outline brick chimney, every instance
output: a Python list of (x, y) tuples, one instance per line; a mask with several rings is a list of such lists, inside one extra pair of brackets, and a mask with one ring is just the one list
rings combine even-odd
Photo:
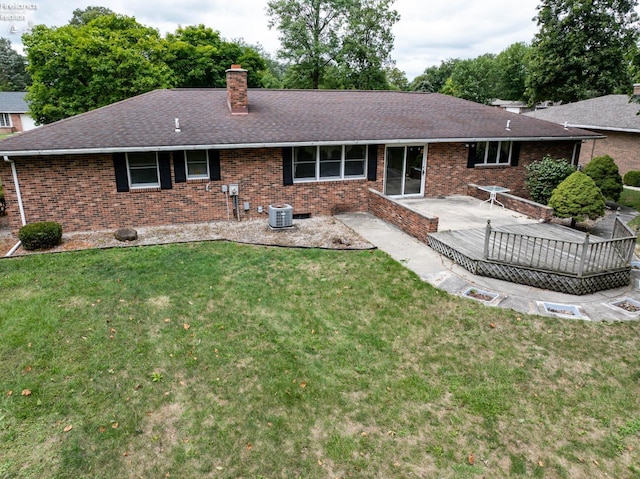
[(241, 65), (233, 64), (230, 69), (226, 70), (227, 98), (229, 108), (232, 115), (248, 114), (247, 75), (247, 70), (241, 68)]
[(633, 95), (640, 96), (640, 83), (635, 83), (633, 86)]

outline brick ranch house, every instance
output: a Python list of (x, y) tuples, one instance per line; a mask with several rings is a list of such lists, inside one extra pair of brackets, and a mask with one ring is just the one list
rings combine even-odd
[[(4, 139), (0, 144), (0, 180), (5, 187), (10, 228), (16, 232), (24, 222), (58, 221), (66, 232), (254, 218), (266, 215), (268, 204), (292, 204), (294, 215), (329, 215), (345, 211), (369, 211), (373, 202), (396, 198), (467, 194), (468, 183), (508, 185), (515, 194), (524, 195), (524, 166), (548, 154), (577, 160), (581, 143), (598, 135), (439, 94), (387, 91), (247, 90), (246, 71), (235, 65), (227, 71), (227, 89), (171, 89), (154, 91)], [(229, 196), (229, 186), (237, 185), (237, 201)]]

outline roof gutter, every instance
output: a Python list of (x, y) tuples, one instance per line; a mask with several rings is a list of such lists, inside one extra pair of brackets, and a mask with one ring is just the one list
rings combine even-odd
[(614, 127), (604, 126), (568, 124), (569, 127), (584, 129), (589, 130), (595, 130), (610, 131), (628, 133), (640, 133), (640, 129), (634, 128)]
[(75, 149), (10, 151), (4, 152), (0, 151), (0, 155), (10, 154), (15, 157), (30, 156), (44, 156), (82, 154), (107, 154), (128, 152), (163, 151), (210, 149), (272, 148), (304, 146), (334, 146), (338, 145), (399, 144), (405, 145), (410, 144), (445, 143), (467, 143), (481, 141), (527, 141), (531, 142), (554, 141), (580, 141), (607, 138), (603, 135), (577, 135), (573, 136), (553, 137), (534, 137), (454, 138), (391, 139), (346, 140), (330, 141), (312, 141), (261, 143), (208, 144), (196, 145), (176, 145), (145, 147), (120, 147)]
[[(20, 188), (18, 180), (17, 171), (14, 161), (9, 159), (5, 154), (4, 161), (10, 163), (11, 167), (14, 184), (18, 201), (19, 209), (21, 217), (22, 225), (26, 225), (26, 219), (22, 199)], [(6, 255), (7, 257), (12, 255), (21, 245), (21, 241), (18, 241), (9, 251)]]

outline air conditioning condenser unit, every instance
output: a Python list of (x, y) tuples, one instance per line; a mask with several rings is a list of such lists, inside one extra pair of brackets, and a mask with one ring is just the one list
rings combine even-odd
[(293, 206), (286, 204), (280, 204), (276, 205), (269, 205), (268, 211), (269, 215), (269, 226), (273, 228), (284, 228), (293, 226)]

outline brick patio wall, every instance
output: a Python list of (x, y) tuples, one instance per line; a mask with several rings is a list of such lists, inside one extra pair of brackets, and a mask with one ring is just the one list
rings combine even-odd
[[(507, 209), (518, 212), (527, 216), (547, 222), (550, 221), (553, 214), (553, 209), (545, 205), (540, 204), (528, 199), (520, 197), (507, 193), (498, 193), (497, 198)], [(479, 189), (477, 184), (468, 184), (468, 196), (474, 197), (484, 201), (489, 199), (490, 195), (488, 192)]]
[(396, 226), (406, 233), (416, 238), (421, 241), (426, 241), (428, 234), (437, 232), (438, 226), (438, 218), (434, 217), (430, 218), (390, 198), (375, 190), (369, 189), (369, 209), (370, 213), (383, 220)]

